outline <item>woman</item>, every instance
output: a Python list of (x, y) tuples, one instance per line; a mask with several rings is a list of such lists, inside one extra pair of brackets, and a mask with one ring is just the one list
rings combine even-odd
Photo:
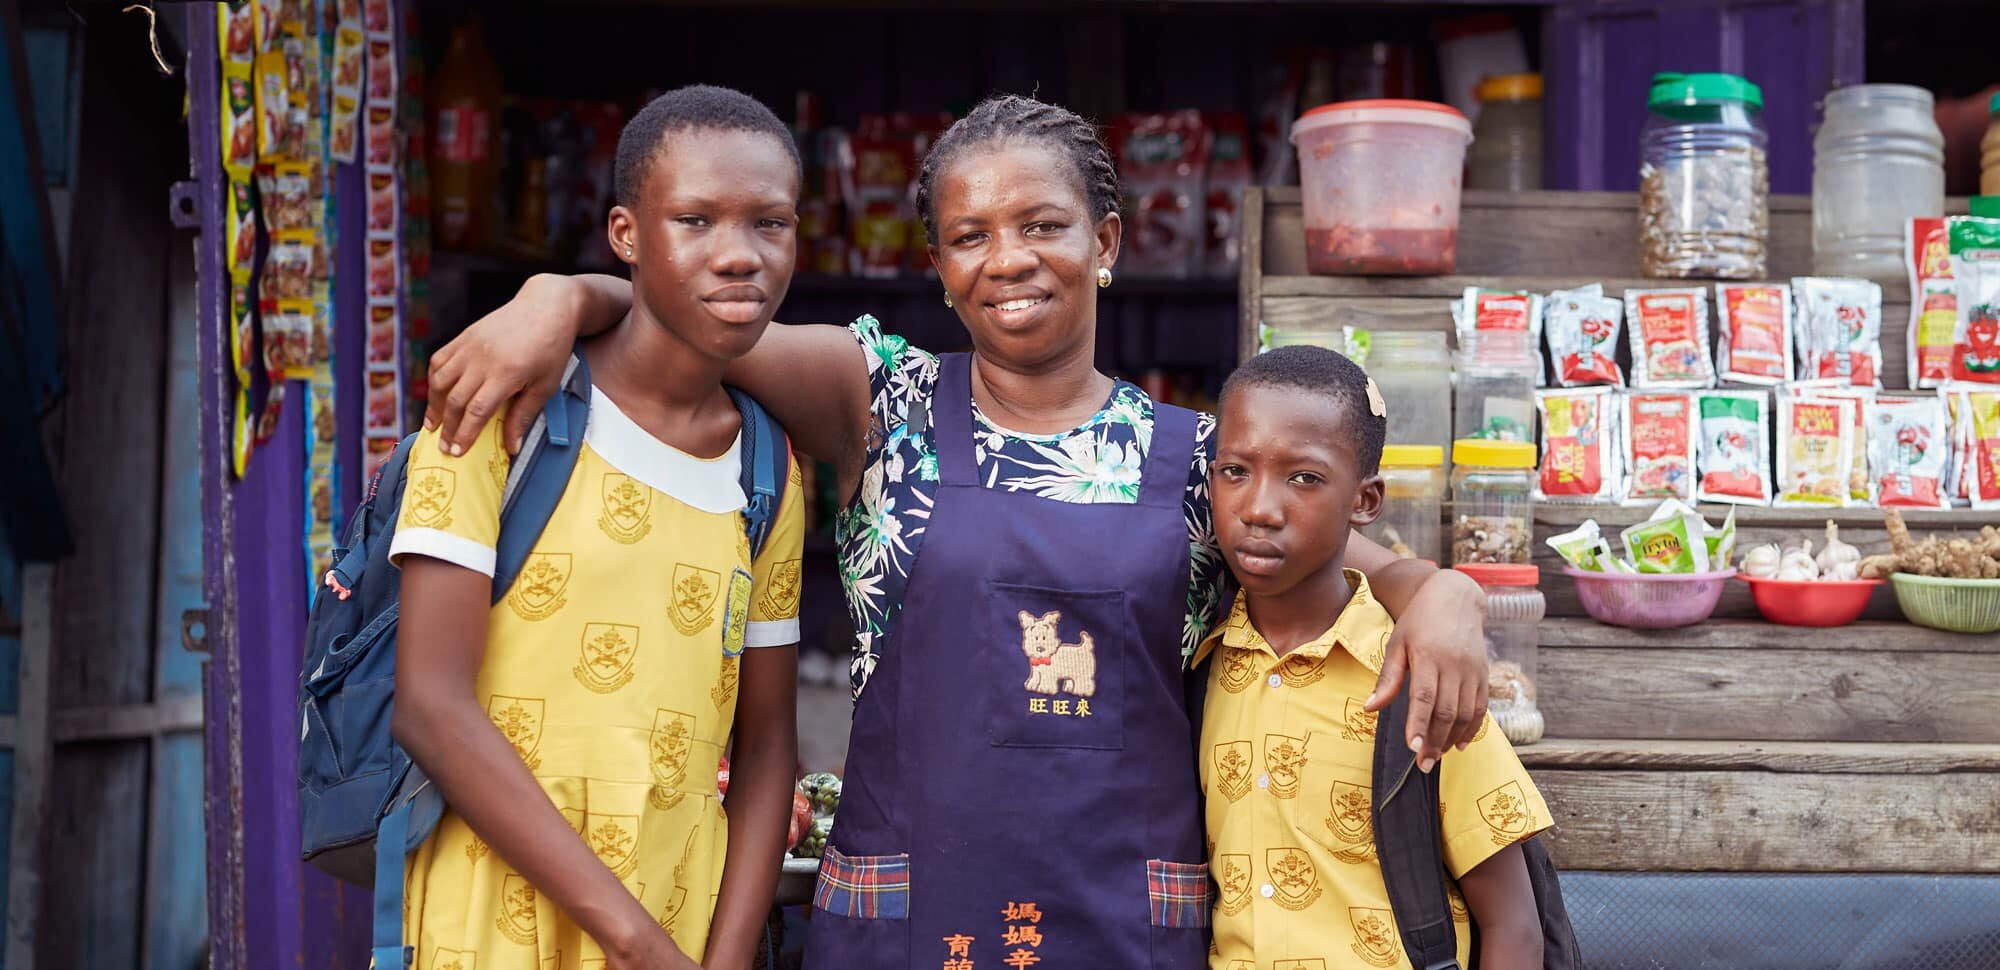
[[(1010, 95), (988, 100), (950, 128), (925, 159), (917, 197), (945, 297), (971, 335), (974, 352), (940, 358), (913, 349), (865, 316), (850, 327), (776, 327), (726, 374), (784, 421), (799, 449), (833, 464), (846, 504), (837, 521), (842, 577), (858, 634), (852, 671), (857, 701), (842, 809), (822, 873), (809, 958), (813, 966), (1204, 966), (1207, 894), (1192, 725), (1182, 675), (1186, 656), (1218, 618), (1222, 573), (1205, 490), (1214, 419), (1160, 403), (1094, 370), (1096, 289), (1111, 285), (1122, 232), (1116, 168), (1093, 126), (1065, 109)], [(1349, 555), (1393, 613), (1404, 616), (1370, 705), (1377, 710), (1412, 674), (1412, 713), (1405, 731), (1427, 767), (1446, 747), (1467, 742), (1484, 719), (1485, 661), (1476, 584), (1353, 537)], [(554, 386), (578, 325), (592, 332), (618, 319), (631, 298), (619, 279), (541, 277), (433, 359), (431, 422), (455, 448), (518, 392), (514, 415), (531, 415)], [(506, 440), (517, 441), (527, 423), (510, 418)]]

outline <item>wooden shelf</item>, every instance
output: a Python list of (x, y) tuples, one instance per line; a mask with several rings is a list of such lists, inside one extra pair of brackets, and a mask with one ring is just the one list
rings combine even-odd
[(1663, 771), (1760, 771), (1780, 773), (1868, 774), (1937, 774), (1949, 772), (2000, 773), (2000, 744), (1889, 744), (1857, 742), (1634, 740), (1546, 738), (1536, 743), (1515, 748), (1523, 764), (1531, 769), (1617, 769)]
[(1756, 619), (1713, 619), (1690, 626), (1665, 630), (1638, 630), (1604, 624), (1584, 616), (1545, 619), (1539, 626), (1539, 645), (1543, 650), (1564, 649), (1796, 651), (1856, 651), (1902, 653), (1962, 653), (2000, 656), (2000, 637), (1953, 633), (1894, 621), (1858, 621), (1842, 627), (1824, 628), (1787, 626)]
[[(1540, 294), (1581, 287), (1593, 283), (1601, 284), (1607, 297), (1621, 298), (1625, 290), (1700, 287), (1712, 293), (1714, 284), (1725, 281), (1704, 278), (1674, 279), (1566, 275), (1530, 276), (1455, 275), (1418, 277), (1358, 277), (1298, 275), (1264, 276), (1262, 294), (1266, 298), (1413, 298), (1458, 299), (1467, 287), (1522, 290)], [(1909, 299), (1907, 282), (1882, 281), (1884, 305), (1907, 306)]]
[[(1819, 509), (1729, 505), (1721, 503), (1698, 503), (1695, 507), (1708, 521), (1719, 525), (1734, 508), (1739, 529), (1746, 527), (1775, 529), (1794, 528), (1813, 530), (1816, 549), (1826, 521), (1831, 519), (1844, 530), (1850, 527), (1880, 531), (1884, 528), (1884, 509), (1872, 508)], [(1623, 528), (1647, 520), (1659, 503), (1653, 501), (1639, 507), (1608, 504), (1561, 504), (1544, 502), (1535, 505), (1534, 518), (1538, 527), (1546, 526), (1551, 531), (1566, 531), (1593, 519), (1609, 533), (1611, 525)], [(1901, 509), (1903, 519), (1914, 533), (1928, 529), (1977, 531), (1982, 524), (2000, 525), (2000, 512), (1968, 509)]]

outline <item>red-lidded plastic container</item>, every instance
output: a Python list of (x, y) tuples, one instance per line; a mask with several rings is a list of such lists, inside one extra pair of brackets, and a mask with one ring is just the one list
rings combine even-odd
[(1365, 100), (1333, 103), (1309, 110), (1296, 121), (1291, 134), (1300, 162), (1308, 268), (1315, 275), (1444, 275), (1455, 271), (1462, 170), (1472, 136), (1470, 121), (1450, 105), (1415, 100)]
[(1885, 584), (1882, 579), (1860, 579), (1848, 581), (1820, 580), (1798, 581), (1739, 576), (1750, 588), (1755, 605), (1766, 620), (1777, 624), (1812, 627), (1837, 627), (1853, 622), (1865, 609), (1874, 588)]

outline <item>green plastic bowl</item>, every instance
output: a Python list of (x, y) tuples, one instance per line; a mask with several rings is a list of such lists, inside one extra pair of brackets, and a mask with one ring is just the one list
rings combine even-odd
[(1891, 576), (1893, 590), (1902, 611), (1911, 623), (1956, 633), (1983, 634), (2000, 631), (2000, 579), (1952, 579), (1928, 577), (1895, 572)]

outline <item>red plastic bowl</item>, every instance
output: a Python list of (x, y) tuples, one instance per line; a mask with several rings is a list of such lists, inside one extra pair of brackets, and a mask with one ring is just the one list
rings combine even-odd
[(1738, 576), (1750, 585), (1753, 599), (1760, 613), (1770, 622), (1786, 625), (1813, 627), (1837, 627), (1853, 622), (1865, 609), (1874, 588), (1884, 584), (1882, 579), (1860, 579), (1849, 581), (1814, 580), (1810, 581), (1782, 580)]

